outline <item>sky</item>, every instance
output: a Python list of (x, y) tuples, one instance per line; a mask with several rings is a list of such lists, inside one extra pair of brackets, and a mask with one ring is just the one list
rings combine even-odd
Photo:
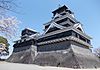
[[(99, 32), (100, 28), (100, 0), (17, 0), (16, 3), (19, 6), (16, 9), (16, 11), (19, 13), (10, 13), (8, 14), (16, 17), (18, 17), (16, 18), (22, 22), (23, 23), (19, 24), (19, 28), (18, 31), (19, 29), (18, 33), (19, 31), (18, 37), (13, 40), (18, 40), (16, 39), (20, 38), (20, 34), (23, 29), (26, 28), (30, 28), (36, 30), (38, 32), (43, 33), (43, 24), (46, 23), (51, 20), (52, 16), (53, 16), (52, 11), (58, 8), (60, 3), (61, 6), (65, 5), (68, 6), (71, 11), (74, 12), (75, 18), (80, 22), (84, 25), (83, 26), (85, 33), (93, 38), (92, 40), (92, 44), (94, 48), (100, 47), (100, 30)], [(12, 48), (12, 46), (9, 47)]]

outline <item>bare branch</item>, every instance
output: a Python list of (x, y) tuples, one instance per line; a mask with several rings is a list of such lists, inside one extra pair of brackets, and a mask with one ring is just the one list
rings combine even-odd
[(18, 27), (18, 24), (21, 22), (19, 21), (14, 17), (10, 17), (8, 18), (4, 18), (0, 20), (0, 32), (4, 34), (6, 37), (10, 38), (16, 35), (16, 31)]
[(97, 47), (94, 51), (94, 52), (100, 59), (100, 46), (98, 49)]

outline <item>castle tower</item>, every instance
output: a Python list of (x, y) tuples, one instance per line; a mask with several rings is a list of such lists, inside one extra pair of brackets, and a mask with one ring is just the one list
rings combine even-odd
[(90, 36), (86, 35), (82, 27), (82, 24), (76, 20), (72, 11), (70, 11), (65, 5), (61, 7), (60, 7), (52, 12), (53, 14), (53, 19), (47, 23), (45, 24), (44, 25), (45, 29), (44, 27), (44, 34), (40, 37), (39, 37), (37, 45), (38, 47), (38, 52), (39, 52), (34, 61), (35, 64), (41, 65), (56, 66), (64, 67), (75, 68), (91, 68), (100, 67), (100, 62), (98, 58), (93, 54), (92, 53), (90, 48), (92, 47), (90, 42), (91, 38)]
[(76, 68), (96, 68), (100, 67), (100, 62), (99, 58), (96, 57), (91, 51), (91, 37), (86, 34), (85, 33), (81, 23), (76, 20), (74, 16), (74, 14), (69, 8), (64, 5), (65, 6), (60, 7), (52, 12), (53, 13), (53, 17), (52, 20), (44, 24), (44, 33), (41, 35), (37, 35), (37, 32), (33, 31), (29, 29), (25, 29), (22, 33), (21, 39), (17, 41), (16, 42), (14, 45), (14, 49), (13, 53), (9, 59), (7, 60), (11, 62), (24, 63), (31, 63), (44, 66), (57, 66), (61, 67)]
[(37, 55), (37, 51), (36, 40), (37, 37), (36, 37), (38, 33), (34, 30), (28, 28), (24, 28), (26, 29), (22, 30), (21, 37), (21, 39), (14, 42), (16, 43), (13, 45), (14, 49), (12, 54), (7, 60), (7, 61), (17, 63), (23, 63), (28, 64), (32, 64), (36, 55)]

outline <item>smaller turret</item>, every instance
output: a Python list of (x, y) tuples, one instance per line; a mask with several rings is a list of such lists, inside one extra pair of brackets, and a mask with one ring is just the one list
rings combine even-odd
[(26, 38), (37, 33), (35, 30), (28, 28), (24, 28), (26, 29), (22, 30), (21, 37), (21, 39)]
[(66, 15), (66, 12), (74, 17), (74, 15), (72, 11), (68, 9), (68, 6), (67, 8), (64, 4), (64, 6), (60, 7), (52, 12), (53, 13), (53, 17), (55, 17), (59, 15)]

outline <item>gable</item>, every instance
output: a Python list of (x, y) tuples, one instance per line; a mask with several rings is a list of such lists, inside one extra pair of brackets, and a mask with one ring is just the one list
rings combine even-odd
[[(47, 28), (47, 30), (44, 32), (44, 34), (48, 33), (50, 31), (51, 32), (51, 31), (59, 30), (59, 29), (65, 29), (66, 27), (59, 24), (58, 24), (54, 22), (50, 24), (50, 26)], [(50, 31), (50, 30), (52, 30)]]
[(81, 24), (78, 23), (73, 26), (80, 31), (84, 32), (83, 28)]

